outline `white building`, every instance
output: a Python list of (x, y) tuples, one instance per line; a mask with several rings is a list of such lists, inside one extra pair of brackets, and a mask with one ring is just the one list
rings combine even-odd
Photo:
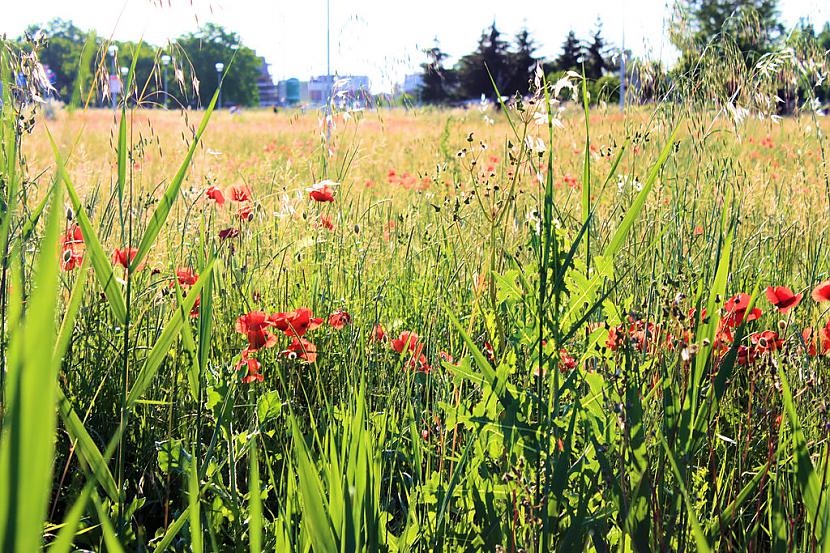
[(314, 104), (324, 104), (330, 91), (335, 103), (342, 105), (360, 103), (365, 105), (370, 97), (370, 79), (366, 76), (333, 76), (329, 79), (327, 75), (311, 77), (308, 83), (308, 100)]

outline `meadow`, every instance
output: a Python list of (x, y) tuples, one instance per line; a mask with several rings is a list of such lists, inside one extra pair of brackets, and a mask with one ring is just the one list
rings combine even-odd
[(545, 108), (560, 87), (544, 87), (532, 99), (460, 111), (418, 107), (334, 112), (328, 144), (325, 114), (318, 110), (181, 112), (123, 106), (116, 111), (88, 109), (16, 118), (3, 111), (3, 215), (2, 440), (0, 444), (0, 540), (3, 551), (262, 551), (826, 551), (830, 550), (830, 451), (827, 408), (830, 342), (829, 194), (825, 117), (806, 111), (781, 119), (736, 116), (734, 111), (669, 102), (620, 110), (604, 104), (585, 111), (576, 101)]

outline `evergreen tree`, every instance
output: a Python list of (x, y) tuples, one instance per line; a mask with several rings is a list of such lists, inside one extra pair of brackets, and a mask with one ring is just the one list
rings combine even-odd
[(427, 62), (421, 64), (422, 72), (422, 83), (419, 91), (421, 100), (426, 103), (435, 104), (449, 101), (453, 94), (456, 79), (454, 70), (445, 67), (444, 63), (449, 55), (441, 50), (436, 39), (434, 47), (423, 50), (427, 57)]
[(536, 46), (527, 29), (523, 29), (515, 36), (514, 48), (509, 57), (509, 62), (512, 73), (511, 79), (505, 90), (500, 90), (504, 94), (511, 94), (518, 93), (522, 95), (528, 94), (530, 88), (529, 84), (532, 79), (537, 60), (534, 54)]
[(608, 46), (602, 34), (602, 22), (597, 18), (596, 26), (592, 36), (591, 41), (585, 48), (585, 69), (586, 77), (590, 79), (596, 80), (603, 76), (604, 72), (610, 68), (610, 64), (607, 58)]
[(562, 48), (562, 52), (558, 57), (555, 63), (555, 69), (561, 71), (574, 70), (579, 72), (583, 57), (583, 47), (573, 31), (569, 31)]
[(458, 75), (461, 92), (465, 98), (476, 98), (482, 95), (489, 97), (496, 97), (491, 80), (491, 76), (500, 91), (506, 90), (510, 83), (512, 76), (508, 43), (501, 39), (501, 33), (497, 30), (495, 22), (482, 33), (475, 51), (461, 58), (458, 64)]

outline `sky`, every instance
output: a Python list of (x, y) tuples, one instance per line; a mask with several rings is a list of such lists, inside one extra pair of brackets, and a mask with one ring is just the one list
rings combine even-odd
[[(573, 29), (579, 38), (588, 38), (599, 16), (603, 24), (603, 36), (617, 47), (622, 43), (636, 55), (660, 59), (669, 64), (677, 57), (666, 35), (673, 0), (527, 0), (516, 2), (501, 0), (330, 0), (330, 56), (332, 73), (370, 76), (373, 92), (388, 91), (407, 74), (418, 72), (423, 48), (432, 46), (436, 40), (452, 61), (474, 49), (483, 29), (493, 23), (509, 38), (525, 26), (539, 46), (537, 55), (555, 58), (568, 31)], [(136, 40), (141, 37), (151, 44), (162, 45), (210, 20), (240, 34), (242, 42), (267, 60), (274, 81), (294, 76), (303, 80), (313, 75), (326, 74), (326, 0), (71, 0), (30, 0), (8, 2), (0, 19), (0, 34), (16, 37), (29, 25), (46, 22), (55, 17), (72, 20), (79, 27), (121, 40)], [(779, 0), (780, 17), (788, 28), (806, 16), (818, 26), (830, 19), (830, 3), (825, 0)]]

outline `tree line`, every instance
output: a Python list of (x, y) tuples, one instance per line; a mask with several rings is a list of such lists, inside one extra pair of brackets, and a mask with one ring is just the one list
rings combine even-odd
[[(135, 80), (139, 97), (148, 104), (175, 106), (198, 106), (209, 101), (218, 86), (216, 63), (223, 63), (226, 69), (223, 79), (222, 92), (224, 104), (256, 105), (258, 101), (257, 78), (262, 64), (253, 50), (243, 45), (238, 34), (211, 23), (203, 25), (198, 31), (185, 34), (163, 47), (127, 41), (110, 41), (96, 35), (94, 31), (84, 31), (70, 21), (55, 19), (45, 25), (30, 25), (18, 40), (25, 49), (36, 49), (40, 61), (47, 70), (57, 97), (70, 105), (80, 106), (88, 102), (93, 105), (104, 104), (108, 101), (100, 92), (111, 74), (119, 75), (135, 61)], [(167, 96), (163, 95), (166, 80)]]
[(551, 61), (536, 55), (538, 46), (527, 29), (522, 29), (510, 43), (498, 29), (495, 21), (482, 32), (475, 50), (461, 57), (454, 66), (446, 66), (449, 55), (441, 49), (438, 43), (424, 51), (427, 61), (421, 65), (422, 84), (419, 91), (419, 99), (425, 103), (442, 104), (495, 96), (496, 88), (502, 95), (527, 94), (539, 63), (549, 79), (557, 80), (560, 74), (570, 71), (582, 72), (594, 84), (617, 94), (619, 80), (613, 73), (615, 66), (611, 59), (618, 52), (602, 35), (602, 22), (598, 19), (589, 40), (580, 40), (572, 30), (565, 37), (560, 55)]
[[(776, 0), (678, 0), (669, 22), (669, 40), (680, 51), (680, 59), (669, 69), (659, 61), (632, 58), (630, 52), (622, 52), (604, 38), (600, 19), (587, 39), (580, 39), (571, 30), (564, 39), (558, 56), (548, 60), (536, 55), (537, 45), (525, 28), (508, 41), (494, 23), (483, 31), (474, 50), (462, 56), (452, 65), (447, 64), (450, 57), (437, 43), (424, 51), (427, 60), (421, 65), (420, 101), (433, 104), (464, 103), (484, 96), (494, 98), (496, 88), (502, 96), (527, 95), (537, 64), (541, 64), (549, 82), (554, 82), (568, 70), (586, 75), (592, 103), (599, 100), (617, 101), (620, 89), (619, 70), (621, 54), (627, 60), (625, 78), (634, 100), (646, 101), (663, 96), (673, 89), (676, 94), (699, 94), (707, 102), (714, 95), (720, 98), (734, 98), (736, 92), (751, 92), (765, 72), (771, 76), (768, 86), (773, 96), (792, 97), (794, 104), (811, 95), (823, 102), (830, 99), (830, 79), (817, 78), (805, 91), (806, 82), (785, 89), (777, 86), (790, 77), (779, 65), (774, 72), (768, 72), (774, 54), (790, 50), (802, 59), (811, 59), (823, 66), (830, 60), (830, 23), (825, 23), (820, 30), (804, 20), (789, 32), (785, 32)], [(786, 100), (778, 111), (789, 111)]]

